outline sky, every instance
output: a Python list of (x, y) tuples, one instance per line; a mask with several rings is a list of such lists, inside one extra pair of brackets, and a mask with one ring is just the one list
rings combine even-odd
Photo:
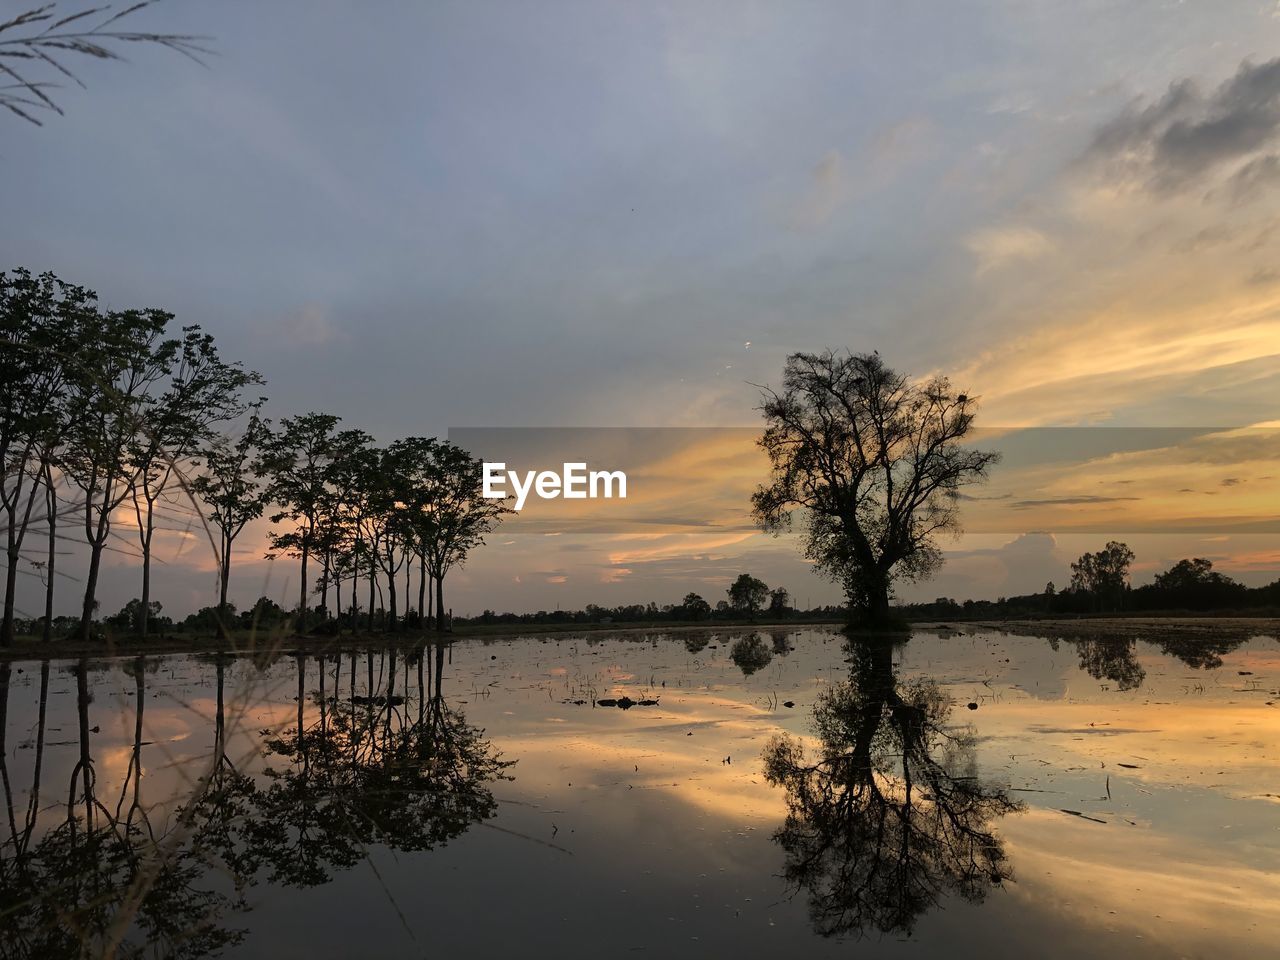
[[(905, 589), (906, 598), (1007, 595), (1067, 582), (1069, 561), (1115, 532), (1135, 546), (1139, 582), (1183, 556), (1204, 556), (1250, 584), (1280, 575), (1274, 527), (1280, 352), (1280, 59), (1280, 10), (1275, 3), (951, 3), (323, 2), (166, 0), (133, 16), (133, 28), (204, 35), (213, 53), (201, 67), (163, 49), (131, 48), (127, 63), (75, 63), (86, 89), (64, 84), (43, 127), (0, 117), (0, 269), (26, 265), (96, 289), (107, 306), (162, 306), (214, 333), (226, 354), (263, 373), (272, 417), (323, 409), (386, 440), (468, 427), (756, 426), (759, 383), (777, 382), (787, 353), (828, 348), (872, 351), (911, 375), (945, 374), (980, 400), (983, 427), (1220, 428), (1201, 439), (1044, 461), (993, 477), (937, 579)], [(788, 542), (746, 528), (740, 519), (717, 530), (495, 535), (451, 581), (449, 604), (460, 612), (678, 600), (691, 588), (714, 600), (743, 569), (814, 603), (838, 599)], [(155, 594), (178, 615), (213, 600), (213, 553), (181, 523), (165, 534)], [(232, 597), (292, 596), (293, 564), (264, 560), (265, 524), (244, 535)], [(138, 594), (136, 560), (113, 555), (100, 593), (107, 612)]]

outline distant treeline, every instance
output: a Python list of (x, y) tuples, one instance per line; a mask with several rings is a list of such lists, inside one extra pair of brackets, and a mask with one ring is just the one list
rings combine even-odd
[[(1072, 565), (1072, 580), (1067, 587), (1059, 591), (1051, 581), (1040, 593), (985, 600), (940, 598), (930, 603), (897, 604), (896, 611), (907, 620), (971, 620), (1150, 613), (1280, 616), (1280, 579), (1262, 587), (1249, 587), (1213, 569), (1212, 561), (1204, 558), (1183, 559), (1156, 577), (1153, 583), (1133, 587), (1127, 580), (1134, 553), (1126, 545), (1113, 540), (1097, 553), (1087, 553)], [(690, 592), (680, 604), (639, 603), (610, 607), (588, 604), (583, 609), (516, 614), (486, 610), (479, 617), (459, 618), (455, 622), (473, 624), (570, 624), (577, 623), (738, 622), (755, 620), (838, 621), (848, 619), (849, 609), (842, 605), (829, 605), (800, 610), (791, 607), (786, 589), (769, 590), (763, 583), (744, 573), (728, 591), (729, 597), (712, 607), (700, 595)]]
[(748, 622), (753, 619), (823, 622), (847, 620), (848, 612), (844, 606), (820, 606), (805, 610), (790, 608), (780, 611), (765, 611), (754, 618), (743, 612), (731, 609), (716, 609), (706, 616), (691, 616), (686, 608), (678, 604), (659, 604), (651, 601), (643, 604), (629, 604), (612, 607), (604, 607), (589, 603), (584, 609), (570, 610), (538, 611), (534, 613), (497, 613), (489, 609), (474, 618), (455, 617), (454, 623), (475, 625), (496, 624), (653, 623), (686, 622), (707, 624)]
[(904, 604), (900, 609), (911, 620), (1018, 618), (1047, 616), (1138, 613), (1205, 613), (1261, 616), (1280, 614), (1280, 579), (1261, 587), (1249, 587), (1213, 569), (1213, 561), (1203, 558), (1183, 559), (1155, 577), (1154, 582), (1135, 587), (1128, 582), (1128, 571), (1134, 555), (1125, 544), (1113, 541), (1097, 553), (1086, 553), (1073, 565), (1070, 585), (1059, 592), (1051, 581), (1040, 593), (985, 600), (963, 600), (941, 597), (931, 603)]
[(848, 617), (844, 606), (824, 606), (802, 611), (792, 607), (789, 590), (782, 587), (771, 589), (762, 581), (743, 572), (726, 591), (727, 596), (713, 605), (699, 594), (690, 591), (679, 604), (638, 603), (609, 607), (590, 604), (579, 610), (559, 610), (520, 614), (486, 610), (478, 617), (456, 619), (459, 624), (528, 624), (706, 622), (752, 621), (761, 616), (769, 620), (839, 620)]

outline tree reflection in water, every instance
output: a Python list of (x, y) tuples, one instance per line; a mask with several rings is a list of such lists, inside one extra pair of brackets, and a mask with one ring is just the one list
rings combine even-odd
[[(227, 753), (226, 655), (209, 658), (217, 681), (211, 751), (205, 771), (162, 832), (156, 830), (141, 791), (145, 678), (157, 661), (138, 660), (131, 666), (136, 706), (133, 746), (118, 798), (100, 799), (93, 751), (87, 662), (76, 667), (79, 756), (71, 774), (64, 815), (52, 825), (40, 818), (40, 796), (48, 697), (48, 664), (43, 665), (31, 787), (23, 804), (10, 779), (0, 732), (0, 766), (6, 802), (8, 834), (0, 853), (0, 957), (137, 956), (205, 957), (241, 940), (245, 933), (232, 927), (233, 914), (246, 908), (245, 891), (260, 880), (303, 886), (318, 884), (365, 858), (372, 843), (398, 850), (428, 850), (464, 833), (471, 824), (493, 816), (498, 806), (489, 788), (510, 766), (441, 694), (444, 647), (436, 646), (433, 690), (424, 673), (431, 667), (423, 650), (366, 654), (368, 685), (357, 695), (355, 655), (351, 656), (345, 692), (338, 691), (342, 660), (321, 660), (319, 688), (306, 711), (306, 657), (298, 656), (298, 712), (291, 732), (264, 731), (265, 753), (284, 764), (261, 772), (238, 769)], [(0, 664), (0, 731), (5, 727), (11, 667)], [(334, 668), (334, 690), (325, 690), (329, 668)], [(410, 671), (416, 671), (416, 698), (409, 689)], [(374, 682), (375, 657), (380, 665), (379, 681)]]
[[(1076, 646), (1080, 660), (1080, 668), (1095, 679), (1113, 682), (1121, 692), (1139, 689), (1146, 678), (1146, 671), (1138, 657), (1138, 642), (1134, 637), (1103, 637), (1068, 638), (1069, 642)], [(1248, 638), (1248, 632), (1241, 632), (1235, 635), (1217, 636), (1173, 636), (1153, 637), (1148, 641), (1156, 646), (1165, 655), (1176, 658), (1192, 669), (1215, 670), (1223, 665), (1223, 657), (1241, 646)]]
[[(283, 769), (267, 766), (268, 787), (257, 794), (257, 812), (251, 822), (250, 841), (267, 861), (270, 881), (306, 886), (326, 881), (329, 869), (347, 867), (363, 858), (367, 844), (383, 844), (395, 850), (428, 850), (462, 834), (474, 823), (493, 817), (498, 807), (489, 787), (514, 762), (500, 759), (482, 733), (446, 703), (439, 689), (444, 647), (435, 648), (435, 692), (425, 697), (424, 653), (405, 663), (403, 679), (407, 684), (410, 667), (416, 667), (418, 698), (396, 693), (398, 663), (394, 655), (389, 659), (387, 684), (377, 695), (356, 695), (357, 659), (351, 656), (348, 693), (318, 691), (314, 697), (317, 708), (311, 727), (305, 727), (301, 707), (294, 731), (266, 740), (268, 755), (289, 760)], [(368, 670), (372, 670), (373, 654), (366, 654)]]
[[(225, 929), (219, 919), (234, 905), (231, 897), (207, 883), (205, 866), (180, 840), (181, 830), (157, 834), (141, 798), (142, 711), (145, 701), (147, 664), (140, 658), (128, 667), (135, 680), (137, 714), (129, 763), (115, 804), (100, 795), (93, 751), (87, 661), (75, 665), (79, 755), (71, 773), (61, 818), (41, 830), (39, 802), (48, 701), (48, 666), (43, 664), (34, 769), (26, 815), (21, 825), (13, 815), (15, 798), (7, 775), (4, 782), (10, 829), (0, 856), (0, 955), (7, 957), (133, 956), (149, 953), (174, 957), (202, 957), (240, 939), (241, 931)], [(5, 663), (0, 681), (7, 697), (9, 667)]]
[(773, 651), (758, 634), (752, 633), (741, 637), (733, 643), (730, 652), (730, 659), (735, 663), (745, 676), (749, 676), (769, 665), (772, 659)]
[(991, 822), (1022, 807), (1005, 790), (978, 779), (972, 729), (947, 725), (953, 704), (932, 679), (899, 680), (894, 670), (891, 639), (850, 641), (850, 679), (823, 692), (813, 710), (813, 729), (820, 741), (818, 756), (808, 759), (800, 742), (786, 735), (775, 738), (764, 751), (766, 779), (785, 789), (789, 815), (774, 837), (786, 852), (785, 877), (794, 889), (806, 891), (813, 926), (823, 936), (876, 932), (910, 934), (917, 919), (948, 895), (979, 903), (990, 888), (1012, 877), (1002, 844)]

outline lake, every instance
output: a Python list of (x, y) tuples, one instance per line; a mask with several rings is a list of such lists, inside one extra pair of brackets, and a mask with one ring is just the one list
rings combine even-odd
[(259, 957), (427, 956), (646, 956), (1250, 957), (1274, 955), (1280, 909), (1280, 645), (1274, 637), (1052, 640), (990, 631), (918, 630), (908, 640), (851, 640), (824, 628), (475, 640), (398, 650), (34, 661), (2, 665), (4, 810), (0, 956), (89, 954)]

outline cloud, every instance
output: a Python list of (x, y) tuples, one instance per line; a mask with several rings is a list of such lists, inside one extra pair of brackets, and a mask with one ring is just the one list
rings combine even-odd
[(340, 332), (325, 309), (318, 304), (308, 303), (287, 316), (281, 325), (281, 329), (286, 340), (291, 346), (316, 346), (330, 343), (339, 337)]
[(1045, 234), (1033, 228), (1022, 226), (1011, 226), (983, 229), (970, 234), (965, 240), (965, 245), (978, 261), (977, 273), (982, 274), (1011, 262), (1038, 259), (1053, 250), (1053, 243)]
[(844, 157), (839, 150), (831, 150), (824, 155), (812, 170), (806, 192), (799, 204), (795, 214), (796, 226), (815, 227), (826, 223), (848, 199), (848, 179)]
[(1136, 501), (1140, 499), (1136, 497), (1080, 496), (1076, 497), (1063, 497), (1040, 499), (1023, 500), (1013, 503), (1012, 507), (1016, 509), (1026, 509), (1044, 506), (1061, 505), (1079, 505), (1098, 504), (1131, 501)]
[(1240, 164), (1232, 177), (1232, 192), (1238, 195), (1275, 180), (1280, 170), (1280, 158), (1264, 152), (1280, 136), (1280, 57), (1258, 65), (1244, 60), (1235, 74), (1206, 96), (1195, 81), (1186, 78), (1173, 83), (1163, 97), (1149, 105), (1133, 104), (1099, 129), (1081, 160), (1084, 165), (1121, 182), (1129, 181), (1157, 192), (1175, 192), (1200, 186), (1229, 164)]

